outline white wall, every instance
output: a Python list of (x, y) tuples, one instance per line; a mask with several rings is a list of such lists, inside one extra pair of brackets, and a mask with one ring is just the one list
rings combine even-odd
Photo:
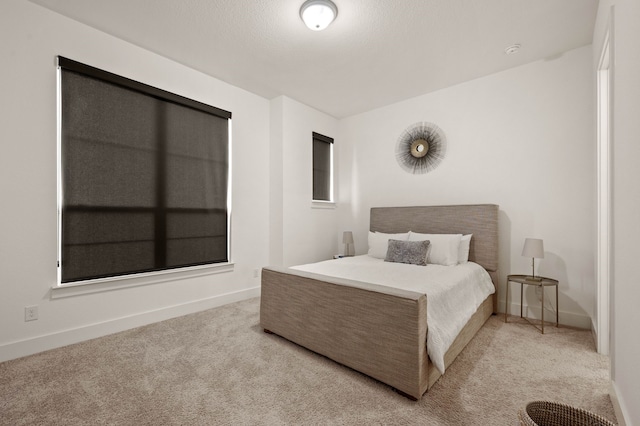
[[(0, 192), (2, 199), (0, 227), (0, 361), (57, 346), (209, 307), (234, 300), (259, 295), (259, 279), (254, 277), (255, 270), (268, 263), (269, 215), (257, 213), (269, 211), (269, 126), (269, 101), (237, 88), (22, 0), (4, 0), (0, 5), (0, 52), (5, 61), (0, 82), (0, 115), (2, 122), (0, 129), (3, 151), (0, 157)], [(89, 295), (51, 299), (51, 289), (56, 282), (56, 55), (61, 55), (233, 112), (233, 154), (232, 259), (236, 265), (232, 272), (186, 278), (181, 274), (165, 282)], [(39, 320), (24, 322), (24, 306), (39, 306)]]
[[(366, 253), (369, 208), (374, 206), (494, 203), (500, 205), (500, 310), (504, 310), (504, 282), (508, 273), (530, 273), (531, 259), (520, 257), (525, 237), (543, 238), (545, 247), (545, 259), (537, 261), (539, 274), (560, 279), (560, 323), (590, 328), (595, 288), (594, 268), (595, 242), (595, 150), (593, 144), (593, 84), (591, 71), (591, 48), (587, 46), (546, 60), (533, 63), (341, 120), (340, 125), (340, 179), (341, 224), (354, 227), (357, 252)], [(411, 175), (401, 169), (394, 157), (396, 141), (406, 127), (421, 121), (433, 122), (443, 129), (448, 140), (448, 155), (436, 170), (424, 175)], [(539, 300), (531, 287), (524, 301), (536, 306), (529, 315), (539, 316)], [(512, 291), (511, 310), (519, 309), (518, 293)]]
[(270, 101), (270, 156), (269, 160), (270, 170), (270, 186), (269, 190), (270, 202), (270, 224), (269, 243), (270, 247), (269, 254), (269, 264), (280, 266), (284, 264), (284, 251), (283, 232), (284, 228), (283, 219), (283, 176), (284, 172), (283, 161), (284, 103), (284, 97), (280, 96)]
[(640, 191), (638, 185), (640, 181), (640, 168), (637, 163), (640, 158), (640, 144), (638, 140), (640, 132), (640, 3), (636, 0), (600, 0), (593, 41), (594, 62), (591, 69), (597, 69), (597, 64), (611, 12), (614, 15), (612, 32), (614, 49), (613, 82), (612, 205), (613, 218), (611, 296), (611, 338), (610, 349), (613, 395), (619, 403), (618, 419), (621, 424), (640, 425), (640, 371), (637, 365), (640, 355), (640, 341), (638, 337), (640, 289), (638, 270), (638, 242), (640, 238)]
[[(271, 235), (275, 240), (270, 245), (277, 251), (272, 256), (273, 262), (278, 260), (279, 250), (282, 250), (281, 264), (288, 266), (330, 259), (339, 249), (338, 213), (340, 205), (322, 208), (312, 202), (312, 131), (334, 138), (334, 146), (341, 145), (341, 140), (337, 135), (338, 121), (334, 118), (282, 95), (271, 101), (271, 133), (275, 138), (271, 141), (273, 148), (271, 197), (274, 203), (282, 203), (272, 205)], [(338, 161), (337, 149), (334, 148), (335, 161)], [(336, 170), (335, 180), (339, 181), (340, 177)]]

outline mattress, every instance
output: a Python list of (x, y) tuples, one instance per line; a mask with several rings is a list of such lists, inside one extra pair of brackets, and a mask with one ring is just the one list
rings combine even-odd
[(463, 327), (486, 298), (495, 291), (491, 278), (484, 268), (473, 262), (469, 262), (453, 266), (444, 266), (432, 264), (423, 266), (389, 262), (366, 255), (362, 255), (297, 266), (290, 268), (326, 276), (364, 282), (421, 293), (427, 295), (427, 352), (432, 362), (443, 375), (445, 368), (444, 355), (447, 351)]

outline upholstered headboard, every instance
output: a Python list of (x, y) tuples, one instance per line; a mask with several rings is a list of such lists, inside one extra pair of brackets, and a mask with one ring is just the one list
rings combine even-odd
[(411, 231), (422, 233), (473, 234), (470, 247), (469, 260), (478, 263), (488, 271), (497, 289), (498, 274), (498, 206), (493, 204), (480, 204), (476, 205), (422, 206), (414, 207), (375, 207), (371, 209), (370, 218), (370, 230), (388, 233), (399, 233)]

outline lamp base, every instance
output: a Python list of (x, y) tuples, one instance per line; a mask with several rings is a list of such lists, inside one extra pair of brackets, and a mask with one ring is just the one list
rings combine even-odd
[(542, 279), (541, 277), (529, 276), (525, 277), (525, 278), (527, 281), (540, 282), (542, 281)]

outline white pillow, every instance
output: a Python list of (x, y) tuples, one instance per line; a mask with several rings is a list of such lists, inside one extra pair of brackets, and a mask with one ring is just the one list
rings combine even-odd
[(368, 255), (376, 258), (385, 259), (387, 253), (388, 247), (388, 240), (392, 239), (404, 241), (408, 240), (409, 233), (388, 234), (384, 233), (376, 232), (375, 233), (370, 231), (368, 238)]
[(427, 263), (444, 265), (445, 266), (456, 265), (458, 262), (458, 255), (462, 234), (425, 234), (410, 232), (409, 235), (409, 241), (419, 241), (430, 240), (430, 251), (427, 259)]
[(462, 235), (461, 239), (458, 254), (458, 263), (460, 264), (468, 262), (470, 247), (470, 243), (472, 234)]

